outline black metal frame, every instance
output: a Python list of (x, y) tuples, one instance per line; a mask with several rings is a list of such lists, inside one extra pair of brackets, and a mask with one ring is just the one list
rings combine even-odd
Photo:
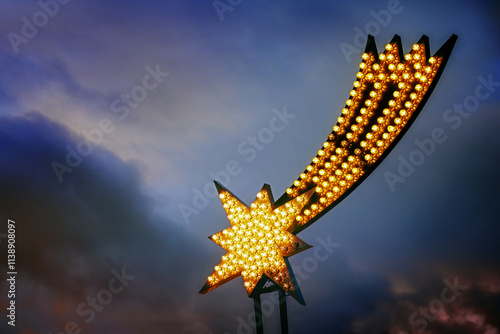
[[(255, 316), (256, 330), (256, 334), (263, 334), (263, 317), (261, 305), (261, 301), (260, 296), (263, 294), (278, 291), (279, 305), (280, 320), (280, 324), (281, 334), (288, 334), (288, 321), (286, 301), (287, 294), (284, 290), (274, 283), (273, 285), (268, 287), (264, 287), (260, 289), (257, 293), (253, 295)], [(268, 282), (272, 282), (270, 279)]]

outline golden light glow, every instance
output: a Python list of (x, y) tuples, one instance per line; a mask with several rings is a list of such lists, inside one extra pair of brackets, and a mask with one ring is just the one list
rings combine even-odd
[(316, 188), (317, 194), (298, 216), (289, 231), (295, 233), (325, 209), (337, 200), (355, 183), (363, 176), (367, 169), (377, 161), (406, 125), (424, 97), (442, 62), (442, 57), (431, 57), (427, 59), (424, 43), (413, 45), (412, 50), (401, 59), (400, 54), (400, 46), (396, 43), (386, 44), (385, 51), (377, 57), (373, 52), (364, 53), (350, 96), (333, 130), (312, 162), (291, 187), (286, 190), (287, 198), (293, 198), (311, 188)]
[(206, 292), (240, 275), (243, 277), (245, 288), (250, 295), (264, 275), (284, 290), (299, 299), (291, 270), (287, 264), (285, 258), (311, 247), (287, 230), (309, 199), (314, 191), (310, 191), (299, 196), (279, 207), (273, 208), (273, 201), (269, 186), (264, 186), (250, 207), (241, 202), (227, 190), (218, 184), (219, 196), (232, 227), (210, 236), (209, 238), (227, 251), (208, 279), (202, 292)]
[(457, 37), (453, 35), (433, 57), (429, 57), (425, 37), (418, 43), (413, 45), (411, 51), (403, 56), (398, 35), (386, 46), (384, 53), (378, 55), (374, 41), (370, 35), (353, 87), (332, 131), (312, 161), (275, 204), (270, 189), (266, 184), (249, 208), (223, 187), (216, 183), (222, 203), (232, 227), (211, 236), (212, 240), (227, 251), (200, 292), (206, 293), (234, 278), (241, 275), (249, 296), (261, 293), (265, 281), (269, 279), (300, 302), (303, 301), (286, 258), (311, 247), (295, 236), (343, 198), (362, 181), (385, 156), (421, 109), (446, 63)]

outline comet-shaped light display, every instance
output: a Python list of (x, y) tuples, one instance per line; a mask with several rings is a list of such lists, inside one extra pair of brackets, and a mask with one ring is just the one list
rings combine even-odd
[(265, 185), (251, 206), (247, 206), (216, 181), (219, 196), (232, 226), (209, 237), (227, 251), (200, 292), (206, 293), (241, 274), (248, 294), (252, 298), (261, 293), (265, 283), (269, 280), (300, 302), (305, 303), (286, 258), (311, 247), (294, 235), (310, 225), (342, 200), (362, 182), (387, 155), (408, 129), (426, 102), (439, 79), (458, 36), (453, 35), (434, 55), (430, 56), (428, 38), (424, 35), (404, 56), (399, 36), (395, 35), (392, 41), (385, 46), (384, 52), (379, 55), (373, 37), (369, 35), (365, 52), (348, 99), (335, 126), (312, 161), (280, 198), (275, 203), (269, 186)]

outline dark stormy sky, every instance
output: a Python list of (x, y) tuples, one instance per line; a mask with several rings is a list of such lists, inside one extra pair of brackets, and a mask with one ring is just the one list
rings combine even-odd
[[(313, 158), (338, 118), (357, 73), (366, 33), (374, 34), (379, 50), (397, 34), (401, 36), (405, 53), (424, 34), (430, 37), (431, 55), (453, 34), (460, 36), (442, 77), (419, 117), (392, 153), (349, 197), (298, 236), (315, 247), (290, 258), (307, 305), (288, 299), (290, 333), (500, 333), (500, 225), (499, 217), (500, 107), (500, 7), (496, 1), (250, 1), (246, 0), (186, 1), (3, 0), (0, 13), (0, 251), (2, 277), (7, 277), (7, 219), (16, 221), (16, 327), (7, 324), (8, 283), (4, 278), (0, 284), (1, 333), (93, 333), (97, 334), (176, 333), (251, 333), (253, 304), (239, 278), (205, 295), (197, 293), (225, 251), (206, 237), (230, 226), (219, 200), (213, 196), (213, 178), (222, 181), (241, 199), (250, 204), (264, 183), (269, 183), (277, 199)], [(264, 296), (265, 330), (275, 334), (278, 324), (276, 295)], [(399, 175), (398, 182), (387, 182), (388, 175)], [(432, 140), (435, 131), (443, 133), (439, 142)]]

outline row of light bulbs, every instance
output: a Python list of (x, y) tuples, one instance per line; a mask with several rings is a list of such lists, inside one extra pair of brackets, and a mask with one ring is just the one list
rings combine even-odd
[(367, 168), (379, 158), (399, 134), (413, 114), (427, 91), (443, 59), (436, 57), (427, 58), (424, 44), (414, 44), (410, 53), (404, 55), (404, 59), (399, 59), (398, 44), (386, 44), (385, 52), (379, 55), (378, 61), (373, 53), (364, 53), (357, 77), (341, 115), (328, 138), (306, 169), (286, 192), (292, 199), (307, 189), (315, 188), (317, 195), (296, 218), (296, 223), (302, 226), (334, 202), (366, 172)]

